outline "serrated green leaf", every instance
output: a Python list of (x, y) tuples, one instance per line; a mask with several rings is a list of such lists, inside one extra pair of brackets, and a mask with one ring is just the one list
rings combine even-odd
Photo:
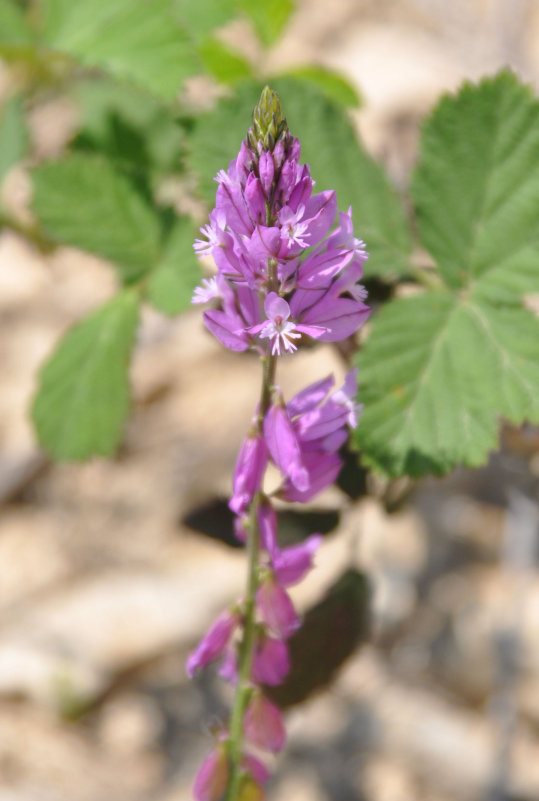
[(25, 156), (28, 145), (28, 135), (21, 98), (15, 95), (4, 106), (0, 111), (0, 184), (10, 168)]
[(49, 46), (72, 56), (86, 65), (102, 67), (114, 75), (131, 80), (168, 100), (176, 96), (184, 78), (197, 72), (199, 65), (189, 37), (179, 21), (173, 0), (117, 0), (87, 0), (81, 3), (70, 0), (44, 0), (41, 9), (44, 40)]
[(442, 474), (457, 464), (478, 465), (495, 440), (497, 426), (492, 410), (492, 400), (484, 390), (496, 381), (496, 363), (482, 328), (448, 291), (398, 300), (384, 307), (373, 323), (371, 334), (359, 359), (360, 373), (360, 397), (366, 407), (356, 436), (368, 463), (393, 476), (405, 474), (417, 476), (427, 472)]
[(167, 242), (164, 247), (163, 255), (156, 268), (151, 274), (148, 285), (148, 300), (158, 309), (168, 315), (175, 315), (189, 307), (195, 286), (200, 282), (201, 275), (197, 260), (193, 250), (193, 243), (195, 236), (195, 229), (191, 220), (184, 218), (178, 220), (170, 234)]
[(12, 0), (0, 0), (0, 44), (17, 45), (32, 43), (34, 35), (32, 29), (27, 21), (25, 13), (21, 6)]
[[(272, 88), (279, 92), (285, 113), (292, 133), (300, 139), (302, 146), (302, 160), (310, 164), (317, 191), (335, 189), (340, 210), (352, 205), (357, 235), (364, 239), (371, 255), (365, 266), (365, 274), (391, 276), (406, 273), (411, 245), (409, 233), (403, 211), (381, 168), (368, 156), (359, 143), (351, 124), (342, 108), (331, 101), (312, 86), (296, 80), (283, 78), (272, 81)], [(215, 197), (215, 183), (213, 179), (219, 169), (227, 167), (231, 159), (235, 156), (250, 124), (252, 110), (259, 97), (262, 85), (249, 82), (240, 86), (236, 98), (221, 102), (216, 109), (202, 116), (198, 119), (190, 140), (191, 164), (199, 177), (201, 194), (212, 204)]]
[(76, 149), (96, 151), (105, 155), (119, 166), (137, 172), (161, 174), (179, 169), (181, 152), (183, 144), (183, 132), (169, 108), (149, 93), (127, 83), (106, 79), (93, 78), (76, 81), (70, 87), (70, 93), (79, 111), (78, 133), (72, 144)]
[(252, 77), (253, 71), (248, 61), (237, 53), (233, 52), (215, 37), (205, 37), (199, 46), (198, 51), (202, 61), (207, 71), (217, 80), (222, 83), (229, 84), (233, 84), (245, 79)]
[(360, 96), (353, 86), (341, 75), (333, 70), (315, 65), (292, 69), (284, 73), (282, 77), (287, 77), (298, 78), (306, 82), (313, 84), (332, 100), (346, 107), (355, 108), (361, 104)]
[(160, 222), (158, 217), (146, 199), (129, 179), (102, 158), (87, 154), (72, 154), (61, 160), (40, 165), (32, 174), (34, 186), (33, 208), (47, 234), (56, 241), (90, 251), (114, 262), (122, 279), (127, 282), (135, 280), (153, 268), (159, 257)]
[(418, 297), (396, 300), (385, 307), (373, 322), (372, 331), (359, 358), (360, 374), (360, 398), (366, 407), (356, 436), (367, 463), (392, 476), (406, 475), (417, 476), (427, 473), (444, 474), (459, 464), (472, 467), (482, 464), (490, 451), (496, 447), (499, 417), (503, 415), (515, 423), (539, 418), (539, 320), (525, 310), (501, 309), (460, 298), (448, 292), (430, 292)]
[(527, 87), (520, 85), (514, 74), (503, 72), (494, 78), (485, 79), (477, 86), (466, 84), (457, 95), (444, 97), (425, 125), (421, 142), (421, 156), (412, 187), (422, 242), (434, 257), (442, 276), (450, 287), (457, 288), (478, 284), (476, 290), (484, 296), (518, 303), (524, 291), (539, 291), (539, 105)]
[(461, 464), (472, 467), (484, 463), (490, 450), (496, 448), (499, 419), (503, 417), (516, 424), (539, 421), (539, 319), (523, 307), (525, 295), (539, 290), (539, 104), (511, 73), (505, 72), (476, 86), (466, 84), (457, 95), (444, 98), (424, 127), (420, 162), (413, 184), (422, 241), (434, 256), (448, 290), (390, 303), (372, 322), (372, 332), (359, 359), (362, 375), (361, 399), (366, 409), (357, 437), (368, 463), (391, 475), (434, 473), (442, 474)]
[(294, 2), (291, 0), (237, 0), (238, 8), (248, 16), (252, 23), (260, 39), (265, 46), (270, 46), (277, 40), (287, 22), (290, 15), (294, 8)]
[(118, 295), (111, 301), (73, 328), (64, 336), (55, 352), (43, 369), (38, 392), (33, 408), (33, 416), (41, 445), (57, 460), (81, 460), (96, 455), (107, 456), (112, 455), (121, 440), (123, 424), (127, 415), (129, 403), (128, 365), (138, 319), (138, 297), (134, 291), (128, 290)]

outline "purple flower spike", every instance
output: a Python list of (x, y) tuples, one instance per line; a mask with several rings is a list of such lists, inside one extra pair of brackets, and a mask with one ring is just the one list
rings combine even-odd
[(289, 131), (277, 94), (266, 86), (253, 112), (252, 124), (236, 158), (217, 175), (216, 205), (194, 246), (198, 257), (213, 257), (217, 273), (194, 290), (193, 304), (211, 303), (203, 318), (207, 329), (228, 349), (238, 352), (253, 350), (263, 358), (264, 370), (261, 398), (252, 429), (241, 445), (233, 477), (233, 491), (229, 506), (235, 516), (234, 529), (238, 542), (248, 545), (250, 556), (246, 597), (235, 608), (220, 615), (187, 660), (188, 676), (220, 657), (219, 674), (236, 687), (230, 735), (224, 731), (214, 750), (205, 760), (195, 781), (195, 801), (222, 801), (234, 790), (236, 801), (263, 801), (268, 772), (264, 764), (242, 747), (277, 753), (284, 747), (285, 730), (280, 710), (264, 696), (261, 685), (276, 686), (284, 681), (290, 669), (288, 642), (301, 623), (286, 588), (300, 581), (310, 570), (322, 537), (316, 533), (296, 546), (280, 548), (277, 535), (278, 518), (270, 496), (264, 492), (264, 477), (270, 460), (281, 473), (281, 485), (271, 494), (283, 501), (307, 502), (334, 482), (342, 466), (339, 450), (358, 423), (361, 406), (356, 403), (357, 370), (349, 372), (342, 387), (335, 391), (333, 376), (322, 379), (301, 391), (286, 405), (276, 382), (276, 358), (294, 354), (307, 338), (334, 343), (353, 336), (370, 314), (365, 287), (360, 284), (367, 255), (363, 241), (354, 235), (351, 210), (337, 214), (337, 197), (332, 189), (313, 194), (314, 183), (307, 164), (300, 164), (301, 144)]
[(274, 576), (268, 576), (258, 588), (256, 599), (257, 608), (263, 621), (275, 635), (286, 640), (300, 625), (300, 621), (290, 598), (286, 592), (275, 580)]
[(260, 488), (268, 460), (268, 453), (266, 444), (263, 437), (259, 435), (246, 437), (241, 447), (236, 464), (233, 482), (233, 495), (229, 503), (229, 507), (235, 514), (240, 515), (244, 513)]
[(288, 651), (286, 644), (281, 640), (266, 635), (262, 635), (257, 644), (254, 655), (253, 666), (253, 676), (256, 683), (274, 686), (281, 684), (289, 671), (290, 667)]
[(221, 655), (224, 651), (231, 638), (235, 628), (239, 621), (238, 615), (227, 610), (221, 613), (212, 625), (197, 647), (189, 656), (186, 667), (187, 674), (191, 679), (197, 670), (201, 669)]
[(253, 745), (273, 753), (278, 753), (284, 747), (286, 736), (281, 711), (261, 693), (257, 691), (253, 696), (247, 708), (244, 719), (245, 730), (248, 741)]
[(229, 771), (228, 761), (224, 745), (219, 745), (206, 757), (201, 766), (196, 777), (193, 789), (194, 798), (198, 801), (221, 801), (227, 787)]

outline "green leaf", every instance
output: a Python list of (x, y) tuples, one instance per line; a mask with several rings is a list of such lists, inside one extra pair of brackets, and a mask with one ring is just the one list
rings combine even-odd
[(0, 112), (0, 184), (11, 167), (25, 156), (28, 145), (28, 135), (21, 98), (16, 95), (8, 101)]
[(73, 143), (74, 148), (100, 152), (120, 166), (135, 172), (154, 172), (159, 176), (165, 173), (179, 170), (181, 153), (183, 145), (183, 132), (169, 108), (150, 94), (127, 83), (106, 79), (93, 78), (76, 81), (70, 87), (70, 94), (79, 110), (79, 132)]
[(131, 80), (168, 100), (175, 97), (184, 78), (197, 72), (199, 65), (189, 37), (179, 21), (173, 0), (115, 0), (114, 4), (106, 0), (86, 0), (80, 3), (69, 0), (45, 0), (41, 9), (44, 39), (49, 46), (70, 55), (86, 65), (102, 67), (114, 75)]
[[(379, 275), (393, 276), (407, 272), (411, 246), (409, 233), (403, 211), (381, 168), (369, 157), (359, 143), (352, 126), (344, 110), (311, 85), (292, 79), (275, 79), (271, 86), (280, 93), (284, 111), (292, 133), (301, 140), (303, 160), (310, 164), (312, 177), (316, 180), (316, 190), (336, 189), (339, 208), (345, 210), (352, 204), (357, 235), (364, 239), (371, 255), (365, 266), (366, 276)], [(252, 110), (260, 95), (261, 85), (249, 82), (240, 86), (236, 97), (221, 102), (216, 109), (199, 117), (190, 141), (192, 166), (199, 177), (201, 194), (212, 204), (215, 197), (215, 183), (213, 179), (219, 169), (227, 167), (231, 159), (235, 156), (250, 124)]]
[(357, 442), (362, 449), (367, 463), (392, 476), (407, 475), (418, 476), (428, 472), (443, 474), (460, 464), (474, 468), (484, 462), (489, 451), (496, 447), (499, 415), (503, 415), (513, 422), (539, 419), (539, 320), (522, 309), (496, 309), (490, 305), (460, 298), (447, 290), (390, 302), (374, 320), (371, 334), (358, 361), (360, 368), (360, 399), (366, 406), (357, 433)]
[(198, 41), (204, 38), (213, 31), (223, 26), (231, 20), (238, 16), (237, 0), (176, 0), (175, 5), (179, 17), (192, 37)]
[(168, 315), (174, 315), (189, 308), (195, 286), (200, 282), (201, 276), (199, 266), (193, 250), (193, 243), (195, 236), (195, 229), (191, 220), (184, 218), (180, 218), (173, 229), (164, 248), (163, 256), (150, 276), (148, 287), (148, 299), (158, 309)]
[(374, 320), (359, 363), (361, 370), (361, 397), (366, 411), (356, 437), (367, 463), (391, 475), (434, 473), (443, 474), (460, 464), (472, 467), (484, 463), (490, 450), (496, 447), (499, 420), (502, 416), (514, 424), (539, 422), (539, 319), (524, 307), (525, 296), (539, 290), (539, 104), (511, 73), (504, 72), (473, 87), (467, 83), (457, 95), (444, 97), (425, 125), (421, 147), (421, 157), (413, 185), (420, 235), (435, 259), (448, 289), (390, 303)]
[(25, 12), (20, 5), (12, 0), (0, 0), (0, 44), (16, 45), (27, 44), (33, 42), (34, 34), (26, 18)]
[(294, 8), (294, 2), (291, 0), (237, 0), (238, 8), (248, 16), (252, 23), (261, 41), (265, 46), (269, 46), (275, 43), (287, 22), (290, 15)]
[(215, 37), (206, 37), (201, 43), (198, 49), (199, 54), (206, 69), (212, 76), (222, 83), (229, 84), (234, 84), (241, 80), (252, 77), (253, 73), (251, 66), (245, 58), (227, 48), (220, 40)]
[(346, 107), (357, 108), (361, 103), (360, 96), (354, 87), (340, 74), (330, 69), (315, 65), (292, 69), (284, 73), (282, 77), (290, 77), (299, 79), (312, 84), (322, 92), (330, 99)]
[(146, 199), (129, 179), (101, 157), (85, 154), (72, 154), (58, 161), (44, 164), (33, 171), (34, 192), (33, 207), (45, 231), (52, 239), (95, 253), (114, 262), (122, 279), (127, 282), (135, 280), (150, 270), (156, 263), (159, 256), (160, 223), (158, 217)]
[(135, 291), (129, 290), (118, 295), (106, 305), (78, 324), (67, 333), (42, 371), (39, 389), (33, 408), (33, 416), (41, 444), (53, 458), (60, 460), (81, 460), (96, 455), (111, 456), (121, 440), (123, 424), (127, 415), (129, 403), (128, 365), (138, 321), (138, 299)]
[[(424, 127), (421, 145), (421, 156), (412, 189), (416, 205), (419, 230), (423, 243), (435, 258), (441, 274), (451, 288), (461, 288), (482, 280), (494, 293), (500, 282), (517, 303), (525, 286), (536, 291), (539, 286), (538, 254), (539, 249), (539, 106), (528, 88), (520, 85), (513, 73), (503, 72), (494, 78), (484, 80), (477, 86), (466, 84), (457, 96), (447, 96), (440, 103)], [(510, 275), (516, 286), (513, 292), (504, 279)]]

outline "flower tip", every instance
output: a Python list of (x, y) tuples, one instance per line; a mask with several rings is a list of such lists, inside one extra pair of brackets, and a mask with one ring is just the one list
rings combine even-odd
[(253, 126), (248, 133), (248, 143), (254, 151), (258, 151), (259, 144), (265, 150), (273, 151), (277, 142), (288, 134), (288, 127), (283, 112), (279, 96), (276, 92), (266, 85), (262, 91), (260, 98), (253, 111)]

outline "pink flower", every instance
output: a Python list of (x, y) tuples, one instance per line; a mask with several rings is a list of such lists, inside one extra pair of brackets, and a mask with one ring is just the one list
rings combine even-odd
[(300, 338), (303, 333), (318, 339), (324, 333), (325, 329), (315, 326), (298, 325), (290, 320), (290, 307), (284, 298), (280, 297), (274, 292), (270, 292), (267, 296), (264, 304), (264, 308), (267, 316), (267, 321), (254, 326), (248, 329), (249, 333), (254, 334), (258, 333), (261, 339), (267, 338), (272, 341), (272, 354), (281, 355), (281, 348), (292, 353), (298, 349), (293, 340)]
[(272, 567), (279, 582), (282, 586), (290, 586), (300, 581), (307, 573), (312, 568), (314, 555), (321, 543), (323, 538), (318, 534), (314, 534), (299, 544), (282, 549), (276, 549), (271, 555)]
[(228, 781), (229, 771), (228, 761), (224, 744), (220, 744), (205, 758), (197, 774), (193, 789), (193, 794), (196, 801), (221, 801), (225, 793)]
[(279, 709), (260, 692), (255, 692), (250, 701), (245, 714), (244, 723), (247, 740), (253, 745), (265, 750), (277, 753), (284, 747), (286, 736), (282, 715)]
[(231, 638), (235, 628), (239, 622), (239, 617), (237, 613), (233, 613), (228, 610), (221, 613), (212, 625), (197, 647), (190, 655), (187, 662), (186, 668), (188, 676), (192, 678), (197, 671), (216, 659), (223, 653)]
[(233, 485), (233, 495), (229, 503), (230, 509), (237, 515), (243, 514), (246, 510), (261, 486), (268, 460), (267, 446), (263, 437), (257, 434), (247, 436), (242, 445), (238, 457), (234, 474)]
[(253, 665), (253, 675), (255, 683), (264, 684), (271, 686), (281, 684), (286, 676), (290, 668), (288, 650), (286, 644), (281, 640), (265, 635), (261, 635), (257, 643), (254, 654)]
[(274, 634), (283, 639), (287, 639), (300, 625), (300, 621), (289, 596), (272, 575), (268, 575), (259, 587), (256, 596), (256, 605), (262, 620)]

